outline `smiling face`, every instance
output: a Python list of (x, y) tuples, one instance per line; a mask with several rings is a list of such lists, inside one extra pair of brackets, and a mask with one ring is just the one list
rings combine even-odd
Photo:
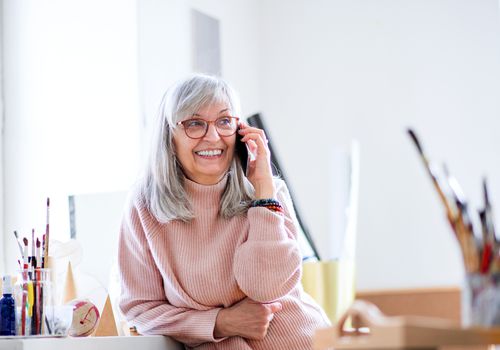
[[(191, 180), (200, 184), (207, 185), (217, 184), (223, 177), (229, 169), (234, 153), (236, 135), (221, 137), (216, 130), (214, 123), (209, 123), (208, 131), (205, 136), (199, 139), (193, 139), (187, 136), (182, 125), (177, 126), (174, 130), (173, 135), (176, 156), (182, 167), (184, 174)], [(225, 116), (231, 116), (232, 112), (227, 104), (223, 102), (217, 102), (206, 106), (197, 111), (194, 115), (186, 117), (183, 120), (194, 118), (202, 119), (206, 121), (214, 121), (218, 118)]]

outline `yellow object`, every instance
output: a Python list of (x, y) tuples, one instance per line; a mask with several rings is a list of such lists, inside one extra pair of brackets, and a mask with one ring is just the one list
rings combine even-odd
[(353, 261), (349, 260), (331, 260), (333, 261), (305, 262), (303, 266), (302, 284), (304, 289), (324, 310), (332, 323), (336, 323), (340, 317), (350, 306), (354, 300), (355, 296), (355, 265)]
[(31, 281), (27, 283), (28, 292), (27, 296), (28, 312), (28, 316), (31, 317), (32, 317), (33, 312), (34, 300), (34, 294), (33, 281), (32, 283)]

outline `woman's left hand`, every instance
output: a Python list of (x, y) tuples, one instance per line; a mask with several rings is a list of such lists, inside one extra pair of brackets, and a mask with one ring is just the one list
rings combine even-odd
[(248, 125), (248, 124), (241, 122), (238, 132), (242, 137), (241, 142), (245, 142), (250, 152), (254, 155), (254, 159), (248, 159), (247, 176), (254, 187), (256, 192), (255, 194), (257, 199), (275, 198), (276, 192), (274, 185), (271, 167), (270, 156), (270, 151), (267, 144), (267, 139), (263, 130)]

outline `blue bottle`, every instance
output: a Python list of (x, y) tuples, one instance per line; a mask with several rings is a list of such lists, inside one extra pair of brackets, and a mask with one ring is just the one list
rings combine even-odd
[(12, 284), (11, 277), (7, 275), (3, 277), (3, 296), (0, 300), (0, 335), (5, 336), (16, 336), (16, 326), (15, 313), (16, 315), (15, 301), (12, 295)]

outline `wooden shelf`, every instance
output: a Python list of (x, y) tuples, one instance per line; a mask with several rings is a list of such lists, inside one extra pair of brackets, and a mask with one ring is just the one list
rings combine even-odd
[[(500, 328), (475, 328), (463, 329), (457, 321), (436, 318), (415, 316), (396, 316), (390, 317), (383, 315), (377, 307), (370, 303), (358, 300), (352, 306), (342, 317), (338, 324), (333, 327), (317, 330), (314, 339), (314, 350), (321, 350), (329, 349), (344, 350), (369, 349), (437, 349), (444, 346), (472, 346), (479, 345), (500, 344)], [(357, 326), (356, 330), (345, 330), (344, 325), (350, 317)], [(368, 329), (370, 333), (362, 332), (364, 328)]]

